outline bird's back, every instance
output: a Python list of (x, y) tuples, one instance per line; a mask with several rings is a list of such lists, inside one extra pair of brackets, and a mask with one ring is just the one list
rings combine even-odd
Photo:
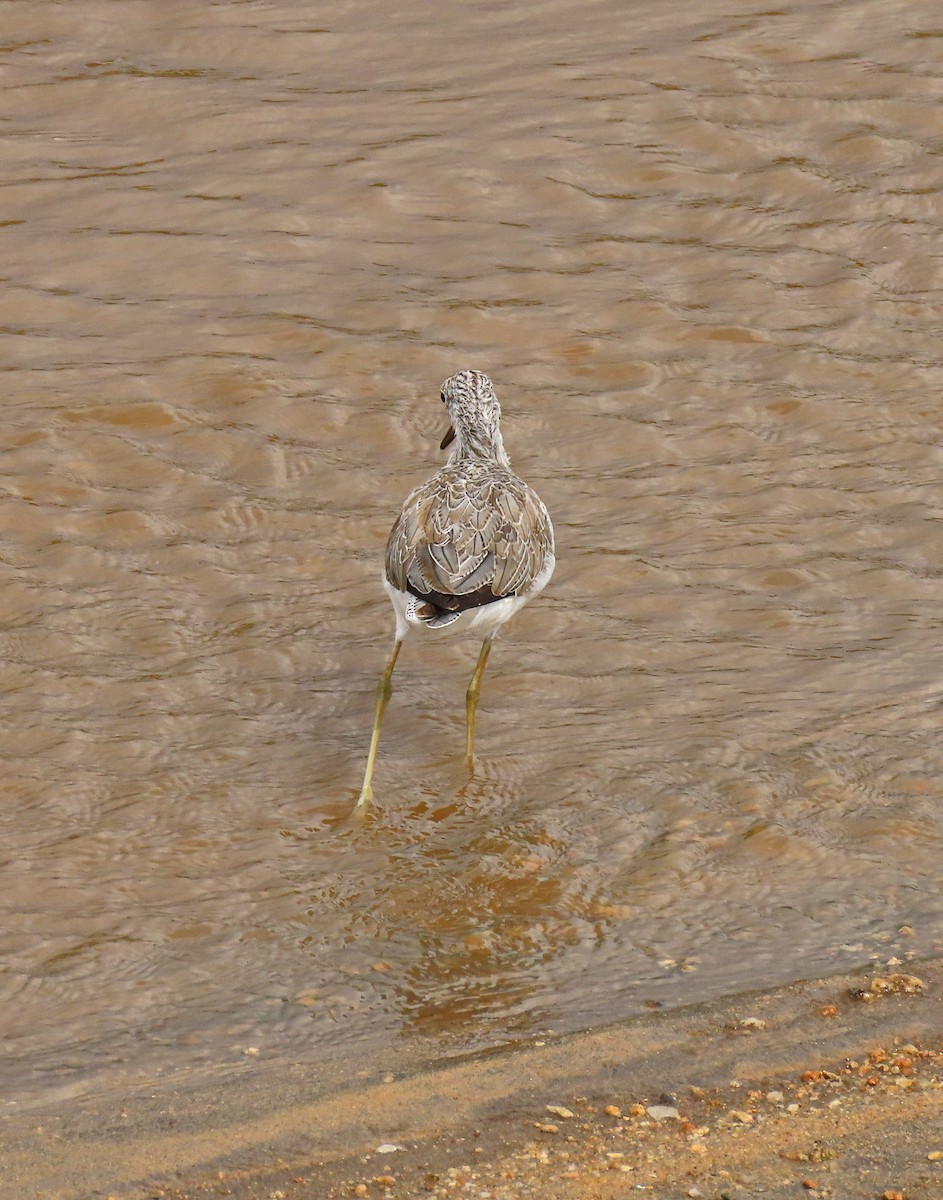
[(550, 516), (535, 492), (509, 469), (495, 463), (465, 460), (448, 464), (409, 495), (390, 533), (386, 554), (385, 575), (392, 588), (429, 602), (443, 612), (458, 612), (511, 596), (526, 596), (553, 563), (554, 539)]

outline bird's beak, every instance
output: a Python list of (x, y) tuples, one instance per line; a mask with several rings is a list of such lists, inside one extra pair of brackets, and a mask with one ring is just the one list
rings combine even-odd
[(440, 449), (443, 450), (449, 446), (456, 436), (454, 427), (450, 425), (440, 444)]

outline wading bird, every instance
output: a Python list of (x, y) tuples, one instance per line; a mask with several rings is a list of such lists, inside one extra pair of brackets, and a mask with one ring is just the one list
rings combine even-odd
[(395, 611), (395, 637), (392, 651), (378, 685), (373, 730), (358, 808), (373, 799), (371, 785), (383, 716), (392, 691), (391, 678), (404, 638), (415, 629), (432, 636), (467, 631), (484, 639), (466, 697), (466, 760), (473, 767), (475, 717), (481, 682), (494, 636), (503, 623), (546, 586), (555, 566), (553, 527), (548, 513), (537, 494), (511, 470), (500, 430), (500, 407), (491, 380), (479, 371), (463, 370), (444, 381), (440, 397), (448, 412), (450, 426), (439, 448), (451, 447), (446, 465), (408, 496), (392, 528), (387, 545), (383, 583)]

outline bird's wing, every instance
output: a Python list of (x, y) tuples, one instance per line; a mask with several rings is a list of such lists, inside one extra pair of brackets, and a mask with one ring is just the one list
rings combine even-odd
[(409, 495), (389, 537), (386, 555), (386, 576), (397, 589), (440, 598), (455, 598), (459, 607), (463, 598), (478, 604), (524, 591), (544, 567), (553, 549), (553, 531), (547, 511), (533, 490), (510, 472), (458, 472), (447, 468)]

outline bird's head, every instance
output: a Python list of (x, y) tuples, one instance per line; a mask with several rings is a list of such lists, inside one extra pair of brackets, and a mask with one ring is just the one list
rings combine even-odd
[(442, 385), (440, 397), (448, 412), (450, 425), (439, 447), (444, 449), (454, 442), (455, 446), (451, 453), (452, 459), (466, 455), (478, 455), (506, 461), (500, 429), (501, 410), (492, 382), (488, 376), (478, 370), (463, 370), (448, 378)]

